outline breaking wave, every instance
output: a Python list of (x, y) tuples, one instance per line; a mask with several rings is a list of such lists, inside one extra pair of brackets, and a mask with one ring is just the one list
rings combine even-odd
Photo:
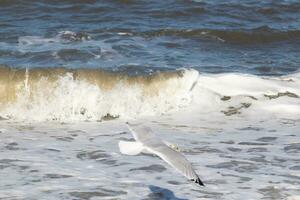
[(32, 69), (31, 70), (2, 67), (0, 70), (0, 98), (1, 108), (0, 112), (3, 118), (10, 118), (40, 120), (98, 120), (110, 118), (143, 116), (161, 114), (189, 104), (190, 98), (189, 91), (196, 80), (198, 76), (198, 72), (194, 70), (180, 70), (172, 72), (158, 73), (146, 76), (131, 76), (121, 73), (90, 69), (81, 69), (71, 70), (63, 68)]
[(42, 121), (54, 120), (61, 121), (98, 121), (119, 118), (133, 118), (166, 114), (184, 109), (190, 109), (196, 112), (217, 112), (227, 116), (242, 114), (246, 109), (248, 113), (255, 112), (259, 109), (265, 111), (294, 114), (300, 114), (300, 73), (282, 77), (261, 77), (243, 74), (220, 74), (216, 75), (202, 74), (193, 69), (182, 69), (174, 71), (160, 72), (146, 75), (130, 76), (124, 73), (104, 71), (99, 69), (81, 69), (49, 68), (19, 69), (2, 66), (0, 70), (0, 115), (2, 119), (8, 119)]

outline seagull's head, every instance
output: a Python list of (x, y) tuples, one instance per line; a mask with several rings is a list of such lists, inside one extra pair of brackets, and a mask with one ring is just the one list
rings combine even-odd
[(178, 152), (181, 152), (181, 150), (176, 144), (170, 143), (167, 145), (174, 150)]

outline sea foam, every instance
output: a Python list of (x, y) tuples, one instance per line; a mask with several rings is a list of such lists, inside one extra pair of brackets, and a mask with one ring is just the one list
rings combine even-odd
[(204, 113), (211, 112), (222, 113), (226, 116), (245, 114), (257, 114), (266, 112), (283, 115), (296, 116), (300, 114), (300, 84), (299, 73), (280, 77), (262, 77), (244, 74), (202, 74), (192, 69), (183, 69), (171, 72), (160, 72), (150, 75), (130, 76), (120, 73), (105, 72), (101, 70), (83, 69), (71, 70), (63, 68), (56, 68), (24, 70), (20, 70), (3, 67), (0, 91), (0, 115), (4, 118), (21, 120), (46, 121), (50, 120), (65, 121), (95, 121), (119, 118), (137, 118), (147, 116), (163, 115), (185, 109), (195, 113)]

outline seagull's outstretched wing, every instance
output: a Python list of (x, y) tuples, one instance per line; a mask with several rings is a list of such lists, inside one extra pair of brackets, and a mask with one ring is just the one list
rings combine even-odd
[(141, 125), (131, 124), (127, 123), (129, 129), (137, 142), (139, 142), (143, 145), (145, 149), (151, 153), (155, 154), (161, 158), (183, 175), (189, 179), (200, 185), (204, 186), (204, 185), (198, 176), (193, 169), (191, 165), (187, 159), (180, 153), (174, 150), (168, 146), (159, 138), (155, 135), (149, 127), (146, 127)]

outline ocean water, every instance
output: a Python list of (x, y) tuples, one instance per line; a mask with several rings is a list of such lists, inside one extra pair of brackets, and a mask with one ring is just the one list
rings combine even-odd
[[(284, 199), (291, 200), (300, 199), (300, 4), (296, 1), (220, 1), (191, 0), (181, 1), (147, 1), (125, 0), (103, 1), (86, 0), (64, 1), (49, 1), (1, 0), (0, 6), (0, 199), (147, 199)], [(150, 126), (159, 137), (177, 145), (192, 164), (207, 187), (200, 187), (187, 180), (157, 157), (148, 155), (130, 156), (122, 155), (118, 148), (118, 141), (133, 139), (125, 125), (125, 121), (134, 121)]]

